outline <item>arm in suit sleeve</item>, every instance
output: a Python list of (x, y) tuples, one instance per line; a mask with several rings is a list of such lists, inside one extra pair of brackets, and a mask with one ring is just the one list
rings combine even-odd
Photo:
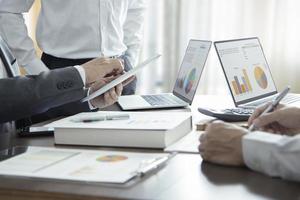
[(300, 181), (300, 135), (292, 137), (288, 136), (277, 135), (268, 133), (260, 132), (254, 132), (250, 133), (243, 137), (243, 155), (245, 163), (251, 169), (274, 177), (278, 177), (289, 180)]
[(82, 79), (78, 71), (73, 67), (66, 67), (68, 68), (59, 69), (41, 73), (40, 75), (2, 79), (0, 81), (0, 122), (6, 122), (28, 117), (37, 114), (45, 112), (51, 108), (55, 108), (68, 103), (78, 101), (86, 96), (86, 93)]

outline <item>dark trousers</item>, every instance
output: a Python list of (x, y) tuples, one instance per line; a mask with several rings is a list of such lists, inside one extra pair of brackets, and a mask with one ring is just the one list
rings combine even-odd
[[(93, 59), (94, 58), (80, 59), (71, 59), (61, 58), (55, 57), (45, 53), (43, 53), (42, 58), (41, 58), (45, 65), (50, 69), (54, 69), (66, 67), (70, 66), (81, 65)], [(131, 95), (135, 93), (136, 87), (136, 83), (137, 81), (135, 80), (125, 87), (124, 87), (122, 95)], [(128, 71), (132, 69), (132, 67), (127, 58), (125, 57), (127, 56), (121, 56), (120, 59), (121, 57), (124, 61), (125, 67), (125, 71)]]

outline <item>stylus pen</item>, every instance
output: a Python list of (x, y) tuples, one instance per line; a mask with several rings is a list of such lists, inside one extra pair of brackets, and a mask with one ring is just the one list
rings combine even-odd
[[(289, 85), (285, 90), (284, 90), (277, 96), (276, 97), (266, 109), (260, 116), (262, 116), (266, 114), (267, 113), (274, 111), (274, 110), (278, 105), (283, 98), (289, 93), (290, 89)], [(256, 128), (254, 124), (252, 124), (249, 128), (248, 130), (251, 131), (255, 131), (257, 127)]]
[(82, 122), (80, 123), (88, 123), (101, 121), (105, 121), (120, 120), (125, 120), (130, 119), (130, 116), (127, 114), (121, 114), (119, 115), (112, 115), (96, 116), (91, 116), (81, 117), (73, 119), (70, 120), (73, 122), (78, 123)]

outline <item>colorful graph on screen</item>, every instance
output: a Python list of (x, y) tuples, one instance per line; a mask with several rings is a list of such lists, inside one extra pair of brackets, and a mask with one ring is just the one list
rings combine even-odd
[(243, 69), (243, 76), (239, 78), (237, 77), (239, 76), (234, 76), (234, 80), (231, 83), (233, 90), (234, 88), (235, 95), (239, 95), (247, 93), (253, 91), (253, 89), (248, 75), (246, 69)]
[(184, 81), (184, 85), (185, 93), (188, 94), (191, 90), (196, 82), (196, 68), (193, 68), (190, 72), (188, 76), (186, 77)]
[(186, 78), (187, 77), (180, 77), (182, 78), (178, 78), (176, 84), (177, 87), (181, 89), (183, 89), (184, 81)]
[(254, 72), (255, 78), (258, 84), (262, 89), (266, 89), (268, 86), (268, 82), (267, 77), (265, 73), (261, 67), (260, 66), (256, 66), (258, 67), (255, 67)]

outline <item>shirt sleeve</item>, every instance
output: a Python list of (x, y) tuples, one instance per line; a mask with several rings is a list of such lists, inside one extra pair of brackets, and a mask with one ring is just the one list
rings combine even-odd
[(245, 163), (250, 169), (275, 177), (280, 177), (289, 180), (300, 181), (300, 135), (292, 137), (288, 136), (277, 135), (263, 132), (254, 132), (250, 133), (243, 137), (243, 155)]
[[(74, 66), (78, 71), (80, 75), (84, 85), (86, 85), (86, 75), (85, 70), (81, 67), (83, 66), (78, 65), (76, 66)], [(96, 110), (97, 108), (92, 105), (90, 101), (88, 101), (89, 109), (92, 110)], [(88, 97), (90, 93), (90, 89), (88, 89), (87, 95)]]
[(32, 5), (35, 0), (0, 0), (0, 33), (3, 38), (8, 44), (9, 48), (10, 48), (17, 59), (20, 66), (24, 67), (28, 74), (36, 75), (41, 72), (49, 70), (41, 60), (37, 57), (33, 42), (29, 36), (22, 13), (28, 12)]
[(124, 42), (128, 49), (127, 50), (125, 54), (129, 59), (130, 63), (134, 66), (136, 64), (142, 43), (145, 13), (146, 5), (146, 1), (144, 0), (129, 0), (128, 11), (126, 20), (124, 26)]

